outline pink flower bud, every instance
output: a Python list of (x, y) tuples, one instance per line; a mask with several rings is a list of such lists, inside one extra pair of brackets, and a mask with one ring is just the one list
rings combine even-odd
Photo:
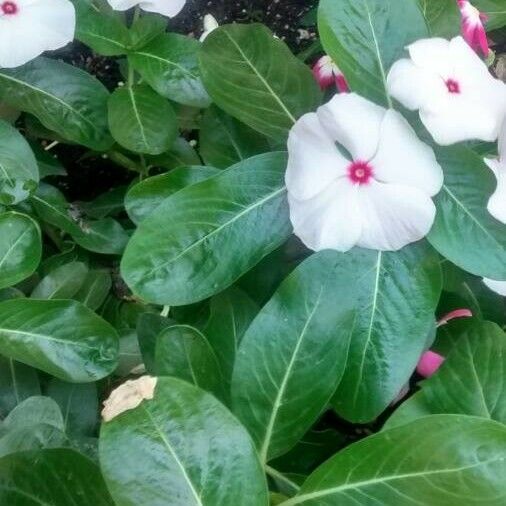
[(458, 6), (460, 10), (462, 19), (461, 26), (463, 37), (476, 52), (482, 51), (483, 55), (486, 57), (490, 52), (484, 23), (489, 19), (486, 15), (482, 13), (467, 0), (457, 0)]
[(331, 58), (327, 55), (320, 58), (313, 67), (313, 73), (315, 78), (322, 90), (323, 90), (335, 84), (339, 92), (345, 93), (351, 91), (344, 75)]
[(446, 324), (450, 321), (457, 318), (461, 318), (472, 317), (473, 315), (470, 309), (458, 309), (453, 311), (449, 313), (440, 318), (437, 324), (438, 327)]
[(426, 378), (430, 377), (437, 371), (444, 361), (444, 357), (436, 353), (429, 350), (424, 353), (420, 359), (417, 366), (417, 372), (422, 376)]

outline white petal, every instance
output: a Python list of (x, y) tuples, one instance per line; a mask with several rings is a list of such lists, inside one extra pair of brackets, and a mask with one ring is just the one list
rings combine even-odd
[(497, 179), (497, 185), (496, 189), (490, 198), (487, 205), (487, 209), (492, 216), (506, 225), (506, 164), (502, 164), (495, 160), (485, 159), (485, 161), (494, 173)]
[(501, 159), (506, 161), (506, 118), (501, 127), (501, 128), (499, 136), (498, 149), (499, 155)]
[(452, 68), (452, 61), (450, 53), (450, 42), (446, 39), (434, 37), (436, 38), (421, 39), (408, 46), (409, 54), (415, 65), (423, 69), (429, 70), (440, 76), (445, 76)]
[(436, 96), (440, 96), (448, 91), (444, 82), (437, 74), (418, 67), (410, 59), (401, 59), (394, 63), (387, 77), (387, 86), (389, 94), (398, 101), (405, 107), (411, 110), (416, 110), (424, 106)]
[(169, 17), (173, 17), (177, 15), (183, 8), (187, 0), (152, 0), (150, 1), (143, 1), (139, 4), (142, 9), (146, 11), (151, 12), (157, 13)]
[(296, 199), (303, 200), (313, 197), (327, 187), (332, 181), (344, 175), (349, 162), (340, 154), (333, 141), (323, 128), (316, 113), (308, 113), (300, 118), (292, 128), (289, 135), (288, 144), (288, 165), (285, 179), (288, 190)]
[(310, 200), (298, 201), (289, 194), (290, 217), (294, 228), (294, 232), (308, 248), (317, 251), (328, 249), (333, 249), (344, 252), (349, 250), (355, 245), (361, 234), (361, 215), (357, 200), (358, 187), (352, 184), (345, 178), (341, 178), (330, 185), (327, 189)]
[(486, 278), (482, 278), (485, 285), (493, 291), (502, 296), (506, 296), (506, 281), (498, 281)]
[(420, 240), (429, 232), (434, 221), (436, 209), (430, 197), (415, 188), (393, 184), (385, 184), (373, 182), (369, 185), (364, 185), (360, 188), (359, 197), (359, 204), (363, 218), (362, 227), (362, 234), (357, 245), (363, 247), (377, 250), (392, 251), (398, 250), (410, 243)]
[(400, 184), (415, 187), (431, 196), (439, 192), (443, 183), (443, 172), (431, 147), (421, 141), (409, 124), (397, 111), (389, 110), (385, 116), (382, 124), (378, 152), (371, 162), (374, 172), (375, 178), (383, 182)]
[(378, 145), (380, 128), (386, 109), (354, 93), (342, 93), (334, 96), (331, 101), (319, 108), (317, 113), (323, 126), (335, 141), (341, 144), (351, 155), (354, 160), (369, 161), (374, 155)]
[(123, 11), (130, 9), (139, 4), (139, 0), (106, 0), (109, 4), (114, 10)]

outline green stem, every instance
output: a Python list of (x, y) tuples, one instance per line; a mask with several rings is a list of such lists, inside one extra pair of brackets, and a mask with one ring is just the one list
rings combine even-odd
[(265, 468), (266, 473), (273, 478), (285, 484), (285, 485), (290, 491), (294, 495), (298, 493), (300, 489), (299, 485), (294, 482), (287, 477), (282, 473), (268, 465), (266, 465)]

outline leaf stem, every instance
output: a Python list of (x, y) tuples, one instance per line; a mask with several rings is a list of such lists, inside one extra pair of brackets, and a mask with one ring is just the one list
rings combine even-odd
[(283, 474), (275, 469), (268, 465), (265, 465), (265, 470), (267, 474), (276, 480), (283, 482), (288, 488), (293, 495), (297, 494), (300, 489), (299, 485), (298, 485)]

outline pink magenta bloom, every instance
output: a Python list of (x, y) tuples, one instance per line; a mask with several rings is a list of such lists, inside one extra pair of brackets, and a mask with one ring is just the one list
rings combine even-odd
[(339, 92), (345, 93), (351, 91), (344, 75), (340, 69), (328, 55), (323, 55), (316, 63), (313, 68), (313, 73), (322, 90), (326, 89), (334, 84), (335, 84)]
[(460, 10), (462, 18), (462, 35), (469, 45), (477, 52), (481, 50), (484, 56), (488, 56), (490, 51), (488, 45), (487, 37), (484, 24), (488, 19), (486, 15), (482, 13), (467, 0), (457, 0), (458, 6)]
[(441, 317), (437, 324), (438, 327), (446, 324), (450, 321), (457, 318), (463, 318), (472, 317), (473, 315), (470, 309), (457, 309)]
[(423, 354), (418, 363), (417, 368), (417, 372), (422, 376), (426, 378), (430, 377), (437, 371), (444, 361), (444, 357), (434, 352), (429, 350)]

